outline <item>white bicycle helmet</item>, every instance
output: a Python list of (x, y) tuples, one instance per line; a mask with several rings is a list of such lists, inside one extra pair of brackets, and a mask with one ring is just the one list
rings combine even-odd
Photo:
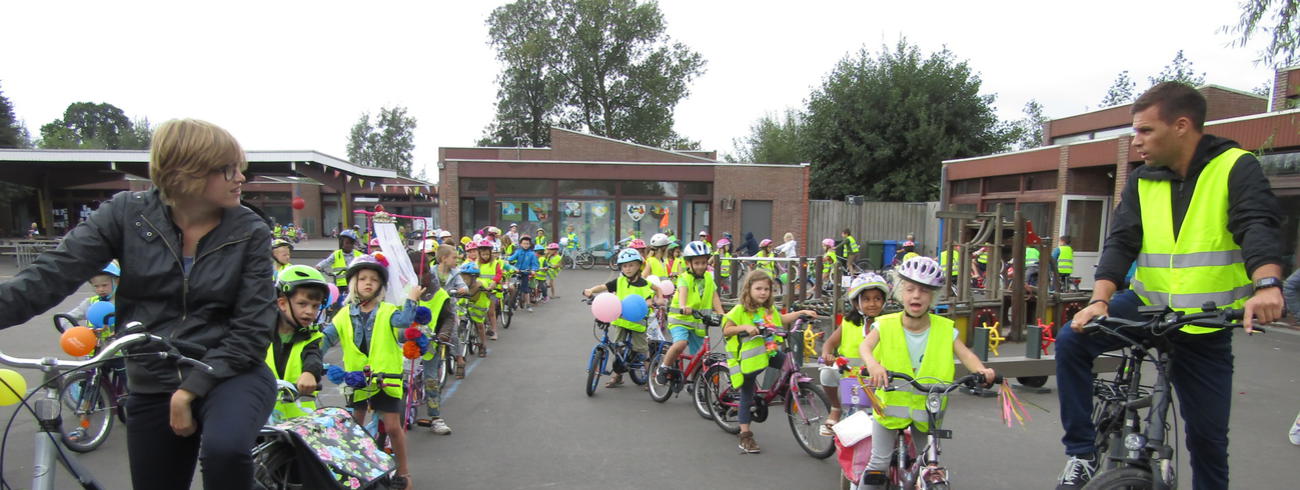
[(667, 246), (670, 242), (668, 236), (662, 233), (655, 233), (651, 238), (649, 242), (649, 246), (655, 248)]
[(682, 251), (682, 257), (688, 259), (692, 257), (705, 256), (711, 255), (706, 245), (700, 241), (693, 241), (688, 243)]
[(620, 250), (617, 260), (617, 264), (621, 265), (628, 262), (639, 261), (643, 261), (641, 254), (634, 249), (628, 248)]
[(882, 276), (873, 272), (867, 272), (857, 276), (852, 280), (849, 292), (846, 298), (850, 302), (862, 293), (869, 289), (876, 289), (881, 291), (886, 299), (890, 293), (890, 286)]
[(932, 258), (923, 256), (918, 256), (907, 260), (897, 267), (896, 271), (900, 277), (922, 285), (933, 288), (938, 288), (942, 287), (944, 282), (943, 271), (936, 260)]

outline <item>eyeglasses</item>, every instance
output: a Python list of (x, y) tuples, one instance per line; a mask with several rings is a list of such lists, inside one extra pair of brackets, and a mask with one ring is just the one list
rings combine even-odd
[(222, 173), (226, 181), (233, 181), (237, 174), (241, 173), (240, 166), (237, 164), (232, 164), (222, 168), (219, 170), (212, 171), (215, 173), (219, 171)]

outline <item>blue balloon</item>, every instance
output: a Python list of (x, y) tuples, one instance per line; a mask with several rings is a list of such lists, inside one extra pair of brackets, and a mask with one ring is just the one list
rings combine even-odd
[[(104, 328), (103, 322), (107, 315), (115, 313), (115, 309), (114, 304), (110, 301), (98, 301), (90, 306), (85, 313), (87, 320), (96, 328)], [(109, 319), (109, 326), (115, 325), (115, 319)]]
[(633, 295), (625, 297), (622, 301), (622, 311), (621, 315), (623, 319), (632, 322), (640, 322), (647, 316), (648, 308), (645, 298)]

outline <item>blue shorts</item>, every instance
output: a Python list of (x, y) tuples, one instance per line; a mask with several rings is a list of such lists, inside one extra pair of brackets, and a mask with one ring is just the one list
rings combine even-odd
[(674, 343), (682, 341), (686, 341), (688, 346), (687, 353), (692, 355), (698, 352), (703, 347), (704, 337), (700, 336), (684, 326), (670, 326), (670, 332)]

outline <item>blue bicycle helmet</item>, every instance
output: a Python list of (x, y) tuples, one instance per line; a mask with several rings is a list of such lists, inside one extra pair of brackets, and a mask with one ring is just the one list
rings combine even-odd
[(345, 237), (353, 240), (354, 244), (361, 242), (354, 230), (346, 229), (339, 233), (339, 237), (340, 239)]
[(459, 272), (461, 274), (465, 274), (473, 276), (480, 276), (480, 270), (478, 264), (473, 262), (469, 262), (462, 265)]
[(110, 261), (102, 270), (103, 273), (116, 277), (120, 277), (120, 269), (118, 265), (114, 262)]
[(634, 249), (626, 248), (619, 252), (617, 259), (617, 264), (621, 265), (622, 264), (635, 261), (644, 261), (640, 253)]

